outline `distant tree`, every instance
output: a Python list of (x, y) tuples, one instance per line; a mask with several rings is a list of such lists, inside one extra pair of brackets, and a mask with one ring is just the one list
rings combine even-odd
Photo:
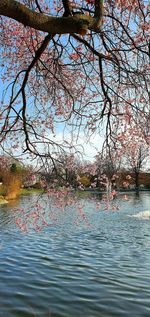
[(143, 146), (139, 146), (139, 148), (135, 149), (133, 149), (133, 151), (127, 154), (127, 163), (130, 169), (134, 174), (135, 187), (138, 192), (140, 184), (139, 181), (140, 177), (140, 173), (144, 167), (147, 163), (147, 160), (150, 159), (149, 154), (148, 148), (146, 147), (145, 149)]
[(17, 167), (16, 163), (12, 163), (11, 167), (10, 168), (10, 172), (12, 173), (16, 173), (17, 171)]
[[(116, 142), (115, 145), (116, 151), (115, 155), (117, 159), (121, 158), (122, 164), (121, 166), (132, 173), (134, 174), (135, 187), (138, 191), (139, 189), (139, 179), (140, 173), (143, 168), (147, 166), (147, 163), (150, 159), (150, 154), (149, 145), (145, 139), (144, 140), (142, 134), (141, 130), (141, 127), (137, 128), (133, 123), (131, 126), (129, 124), (121, 130), (120, 129), (119, 133), (116, 138)], [(149, 130), (145, 130), (147, 137), (147, 141), (149, 134)]]
[[(89, 178), (86, 176), (81, 176), (79, 179), (79, 184), (83, 185), (85, 187), (90, 187), (91, 183)], [(80, 186), (79, 187), (80, 189)]]
[(49, 183), (51, 185), (55, 183), (58, 186), (66, 185), (67, 186), (72, 186), (77, 187), (78, 182), (77, 179), (78, 174), (81, 167), (81, 164), (79, 159), (77, 155), (69, 153), (67, 153), (64, 151), (63, 151), (56, 156), (55, 161), (55, 166), (51, 165), (47, 165), (47, 172), (43, 172), (44, 177), (45, 176)]
[(8, 199), (13, 199), (17, 196), (22, 183), (22, 178), (20, 172), (17, 168), (17, 165), (19, 168), (19, 161), (15, 160), (13, 157), (5, 156), (1, 156), (0, 159), (0, 176), (2, 183), (1, 190), (1, 194), (7, 198)]
[(119, 184), (118, 183), (118, 178), (119, 178), (117, 174), (120, 170), (121, 163), (121, 159), (115, 157), (113, 150), (112, 149), (112, 154), (109, 149), (109, 152), (105, 152), (99, 153), (95, 156), (95, 162), (97, 174), (97, 181), (99, 186), (107, 187), (105, 186), (108, 185), (112, 187), (112, 188), (116, 188)]

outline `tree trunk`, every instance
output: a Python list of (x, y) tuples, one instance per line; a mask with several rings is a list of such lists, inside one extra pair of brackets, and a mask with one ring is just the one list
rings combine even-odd
[(139, 190), (139, 172), (136, 171), (135, 174), (135, 188), (138, 193)]

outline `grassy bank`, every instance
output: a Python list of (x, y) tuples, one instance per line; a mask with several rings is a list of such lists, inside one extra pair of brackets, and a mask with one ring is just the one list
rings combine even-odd
[(22, 190), (21, 188), (19, 194), (22, 195), (30, 194), (35, 193), (42, 193), (45, 191), (43, 189), (31, 188), (32, 189), (27, 188), (23, 188)]

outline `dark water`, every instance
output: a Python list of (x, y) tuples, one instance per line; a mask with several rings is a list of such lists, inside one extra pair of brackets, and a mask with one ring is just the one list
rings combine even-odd
[[(77, 227), (72, 220), (73, 208), (68, 209), (55, 225), (45, 228), (40, 232), (30, 232), (23, 235), (17, 228), (14, 223), (15, 214), (12, 209), (17, 206), (9, 205), (0, 208), (0, 317), (22, 317), (37, 316), (44, 317), (53, 316), (75, 317), (79, 316), (96, 317), (150, 317), (150, 220), (137, 219), (130, 216), (140, 211), (150, 210), (150, 198), (149, 193), (142, 193), (139, 198), (132, 194), (128, 202), (120, 201), (120, 208), (119, 212), (96, 211), (94, 201), (85, 198), (81, 199), (85, 206), (86, 214), (91, 226), (87, 226), (83, 221)], [(31, 204), (34, 198), (28, 196), (21, 199), (17, 205), (25, 208)]]

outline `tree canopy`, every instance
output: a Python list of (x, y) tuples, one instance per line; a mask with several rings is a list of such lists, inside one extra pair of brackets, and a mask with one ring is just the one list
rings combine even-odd
[(33, 157), (38, 157), (42, 160), (50, 160), (55, 167), (56, 152), (69, 148), (73, 149), (73, 143), (55, 141), (56, 126), (59, 122), (77, 137), (82, 130), (89, 135), (105, 131), (105, 145), (115, 147), (119, 138), (128, 134), (128, 130), (137, 133), (140, 140), (148, 144), (150, 140), (149, 129), (149, 90), (148, 86), (149, 66), (149, 25), (148, 20), (149, 2), (142, 0), (130, 0), (126, 1), (118, 0), (109, 1), (95, 0), (72, 1), (26, 0), (19, 1), (9, 0), (0, 0), (0, 45), (1, 53), (0, 64), (2, 71), (3, 92), (1, 100), (0, 115), (0, 140), (3, 150), (10, 148), (16, 152), (16, 149), (22, 153), (31, 153)]

